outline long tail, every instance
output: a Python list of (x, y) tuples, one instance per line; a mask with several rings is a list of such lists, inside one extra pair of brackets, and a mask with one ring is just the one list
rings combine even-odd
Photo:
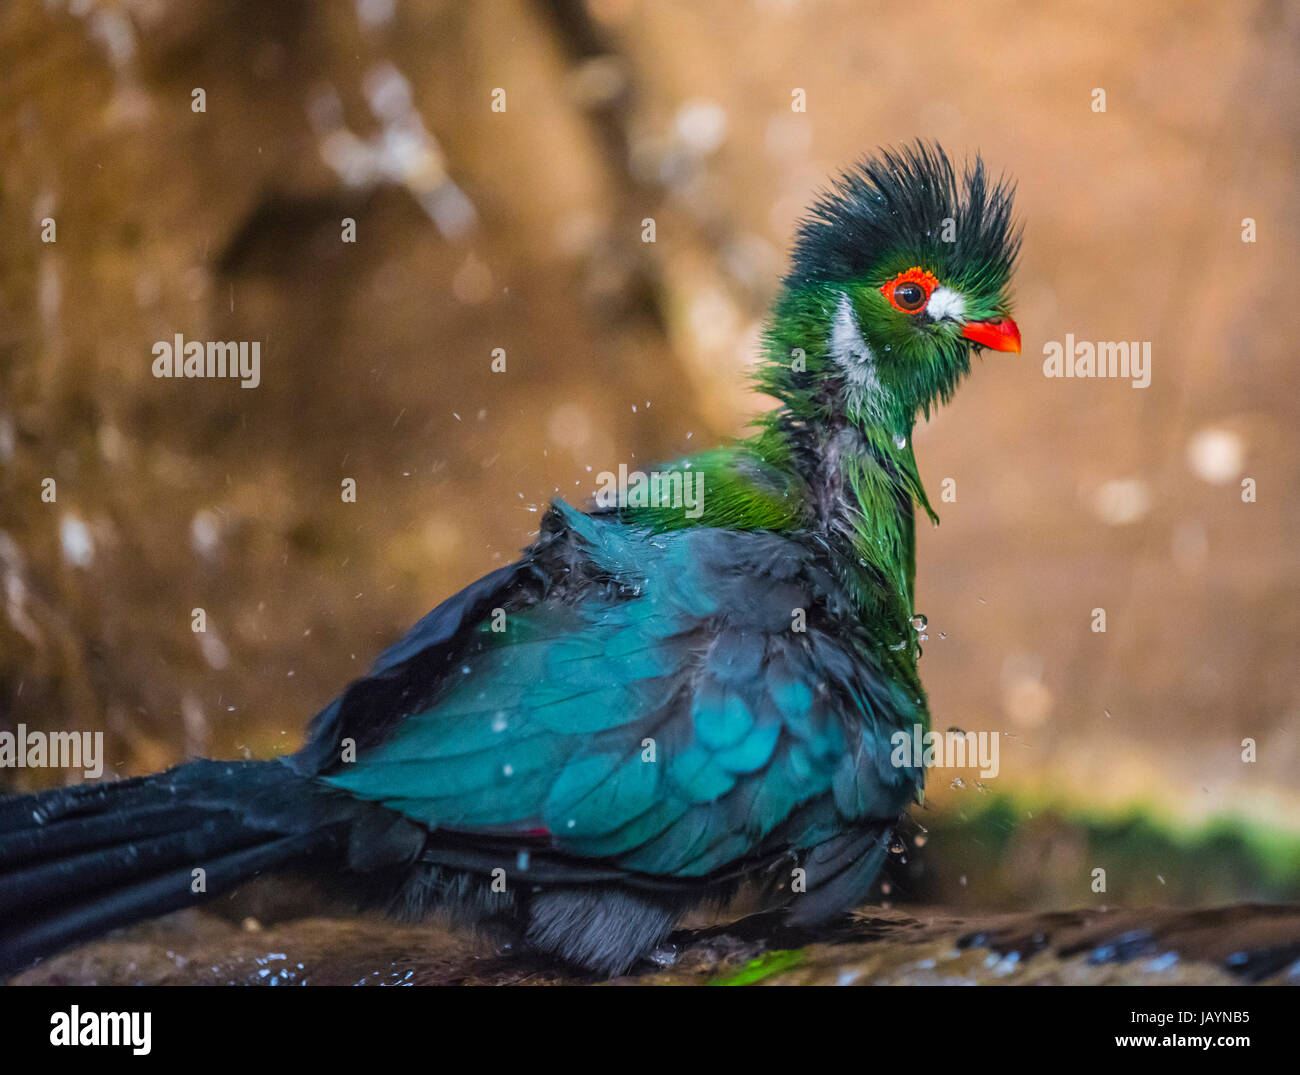
[(419, 837), (388, 814), (346, 798), (276, 762), (231, 763), (195, 761), (160, 774), (107, 784), (88, 784), (0, 801), (0, 978), (44, 956), (117, 927), (192, 905), (222, 893), (264, 871), (311, 859), (364, 860), (356, 867), (367, 870), (397, 864), (418, 854)]

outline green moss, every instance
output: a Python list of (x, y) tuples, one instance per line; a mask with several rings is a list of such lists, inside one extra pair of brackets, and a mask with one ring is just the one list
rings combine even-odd
[[(978, 803), (949, 808), (923, 818), (930, 837), (924, 850), (925, 872), (899, 879), (914, 897), (930, 900), (967, 898), (987, 906), (1068, 905), (1093, 899), (1115, 903), (1148, 902), (1190, 904), (1245, 900), (1284, 901), (1300, 899), (1300, 835), (1242, 817), (1222, 816), (1202, 824), (1188, 824), (1149, 804), (1135, 803), (1119, 809), (1104, 809), (1020, 793), (982, 797)], [(1107, 871), (1107, 892), (1093, 895), (1090, 885), (1091, 870), (1100, 867)]]
[(752, 985), (797, 966), (804, 958), (803, 952), (796, 950), (774, 950), (752, 960), (739, 970), (713, 980), (708, 984), (731, 986)]

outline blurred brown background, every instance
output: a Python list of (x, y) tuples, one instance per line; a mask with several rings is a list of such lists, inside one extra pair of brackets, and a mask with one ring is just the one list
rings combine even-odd
[[(922, 666), (938, 726), (1004, 732), (999, 777), (935, 772), (922, 825), (967, 821), (998, 801), (1001, 831), (1035, 824), (1040, 807), (1102, 819), (1138, 811), (1172, 842), (1201, 839), (1212, 819), (1235, 819), (1283, 888), (1300, 877), (1296, 649), (1300, 621), (1295, 254), (1300, 237), (1297, 183), (1300, 5), (1273, 0), (1239, 3), (632, 2), (25, 0), (0, 12), (0, 729), (105, 729), (112, 773), (143, 773), (195, 755), (264, 756), (296, 748), (306, 719), (426, 609), (526, 545), (552, 495), (585, 502), (597, 472), (713, 444), (766, 404), (744, 382), (798, 213), (831, 173), (873, 147), (923, 136), (1017, 176), (1027, 239), (1017, 285), (1023, 355), (986, 355), (956, 401), (917, 434), (917, 457), (944, 524), (919, 536), (919, 605), (930, 621)], [(192, 340), (261, 340), (261, 386), (152, 378), (151, 346), (178, 333)], [(1082, 340), (1151, 340), (1152, 384), (1045, 379), (1041, 347), (1069, 333)], [(1000, 849), (1002, 881), (975, 873), (973, 888), (1052, 874), (1052, 899), (1084, 900), (1092, 845), (1056, 830), (1047, 843)], [(1129, 891), (1158, 896), (1158, 865), (1137, 853)], [(31, 789), (64, 773), (4, 770), (0, 790)], [(1238, 876), (1213, 890), (1189, 880), (1178, 898), (1257, 891)], [(962, 870), (994, 869), (977, 838)], [(1258, 741), (1258, 762), (1241, 762), (1242, 738)], [(956, 502), (937, 500), (945, 477), (956, 480)], [(356, 243), (341, 242), (342, 219), (356, 220)], [(355, 505), (339, 498), (346, 477), (358, 483)], [(1106, 609), (1107, 632), (1092, 632), (1093, 608)], [(491, 372), (493, 349), (506, 350), (507, 372)]]

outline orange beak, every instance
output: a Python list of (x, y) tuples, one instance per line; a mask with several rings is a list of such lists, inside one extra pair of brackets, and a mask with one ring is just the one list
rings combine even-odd
[(1020, 353), (1021, 343), (1019, 329), (1015, 322), (1009, 318), (965, 323), (961, 331), (961, 335), (979, 345), (998, 351)]

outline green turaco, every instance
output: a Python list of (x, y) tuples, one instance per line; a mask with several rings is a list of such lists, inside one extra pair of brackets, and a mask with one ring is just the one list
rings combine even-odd
[[(914, 423), (957, 389), (977, 348), (1019, 351), (1019, 331), (1008, 315), (1008, 286), (1018, 245), (1007, 184), (989, 182), (979, 161), (958, 174), (940, 149), (920, 144), (860, 161), (815, 202), (796, 234), (791, 266), (771, 309), (756, 379), (776, 404), (747, 437), (660, 468), (656, 496), (581, 511), (557, 500), (524, 555), (441, 603), (316, 717), (299, 753), (267, 762), (196, 761), (154, 776), (64, 789), (0, 802), (0, 969), (9, 973), (52, 951), (107, 929), (207, 899), (269, 869), (306, 870), (405, 917), (442, 909), (456, 920), (515, 936), (523, 947), (607, 974), (625, 972), (662, 943), (684, 912), (754, 882), (779, 919), (807, 928), (860, 904), (883, 863), (895, 823), (923, 789), (923, 769), (896, 761), (891, 735), (929, 724), (913, 621), (916, 512), (932, 515), (911, 446)], [(698, 493), (687, 511), (679, 494), (686, 475)]]

